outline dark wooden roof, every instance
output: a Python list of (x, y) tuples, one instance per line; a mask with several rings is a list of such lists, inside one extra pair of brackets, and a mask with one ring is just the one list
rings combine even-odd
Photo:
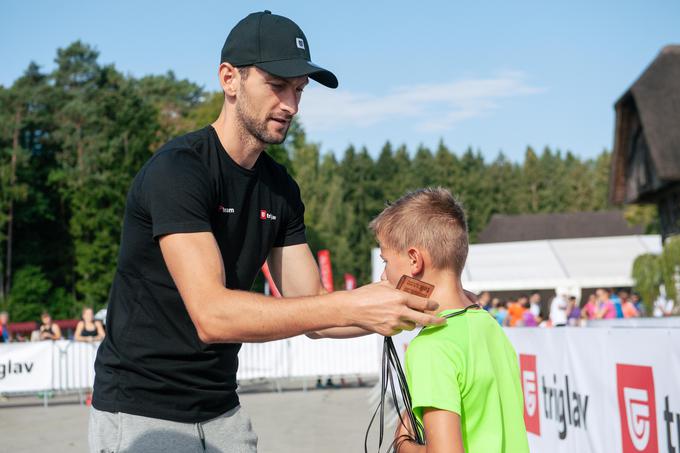
[(599, 237), (643, 234), (642, 226), (629, 226), (621, 211), (603, 211), (595, 212), (555, 213), (549, 214), (493, 215), (488, 225), (479, 235), (476, 243), (489, 243), (557, 239)]
[(627, 188), (626, 173), (635, 129), (641, 126), (643, 135), (641, 139), (644, 149), (649, 155), (649, 164), (654, 172), (650, 186), (653, 191), (665, 187), (667, 182), (680, 181), (680, 45), (672, 45), (664, 47), (657, 57), (630, 88), (615, 104), (616, 122), (610, 181), (610, 198), (613, 203), (644, 201), (643, 193), (631, 193), (630, 187)]

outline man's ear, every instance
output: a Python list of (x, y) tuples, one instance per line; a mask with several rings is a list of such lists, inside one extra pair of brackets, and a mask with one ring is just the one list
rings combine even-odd
[(422, 253), (418, 248), (410, 247), (407, 253), (409, 258), (410, 264), (410, 271), (412, 276), (416, 277), (422, 274), (424, 270), (424, 258)]
[(224, 62), (220, 64), (218, 71), (220, 84), (226, 96), (231, 97), (235, 96), (237, 90), (237, 86), (240, 82), (240, 75), (237, 68), (227, 62)]

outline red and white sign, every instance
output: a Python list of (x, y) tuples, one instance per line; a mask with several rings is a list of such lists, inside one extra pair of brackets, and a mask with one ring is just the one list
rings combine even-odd
[(654, 453), (658, 452), (656, 412), (654, 382), (652, 367), (623, 364), (616, 364), (616, 376), (619, 411), (621, 423), (622, 449), (623, 453)]
[(518, 354), (518, 373), (524, 395), (524, 417), (531, 452), (570, 453), (680, 453), (680, 347), (680, 328), (569, 328), (549, 329), (531, 328), (512, 328), (504, 330)]
[(519, 354), (520, 370), (520, 375), (522, 388), (524, 396), (524, 418), (527, 431), (540, 436), (540, 420), (539, 407), (538, 384), (538, 378), (536, 366), (536, 356), (527, 354)]
[(345, 285), (345, 289), (347, 290), (351, 290), (356, 288), (357, 287), (357, 283), (356, 278), (352, 275), (348, 273), (344, 273)]

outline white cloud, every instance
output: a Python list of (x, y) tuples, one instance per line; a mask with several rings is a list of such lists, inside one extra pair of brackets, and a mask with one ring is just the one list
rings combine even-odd
[(503, 72), (495, 77), (488, 78), (456, 80), (444, 83), (422, 84), (398, 87), (383, 95), (377, 95), (340, 90), (330, 90), (316, 86), (306, 89), (303, 97), (300, 115), (304, 124), (307, 128), (318, 132), (351, 127), (369, 127), (383, 122), (406, 119), (412, 121), (415, 129), (420, 131), (435, 132), (444, 131), (460, 121), (485, 115), (501, 107), (500, 103), (503, 98), (507, 98), (534, 94), (544, 92), (543, 88), (528, 85), (522, 72)]

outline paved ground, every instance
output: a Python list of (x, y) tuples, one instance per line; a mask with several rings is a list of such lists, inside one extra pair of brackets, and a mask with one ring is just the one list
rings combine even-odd
[[(241, 402), (246, 411), (250, 414), (259, 437), (259, 453), (319, 453), (338, 453), (363, 452), (364, 435), (373, 407), (370, 401), (371, 387), (357, 388), (299, 391), (245, 393), (241, 395)], [(8, 451), (16, 453), (45, 451), (60, 452), (85, 452), (87, 448), (87, 424), (88, 408), (78, 404), (77, 399), (72, 397), (67, 400), (55, 400), (45, 409), (37, 398), (13, 399), (0, 405), (0, 436), (2, 448), (10, 447)], [(375, 452), (375, 446), (370, 451)]]

